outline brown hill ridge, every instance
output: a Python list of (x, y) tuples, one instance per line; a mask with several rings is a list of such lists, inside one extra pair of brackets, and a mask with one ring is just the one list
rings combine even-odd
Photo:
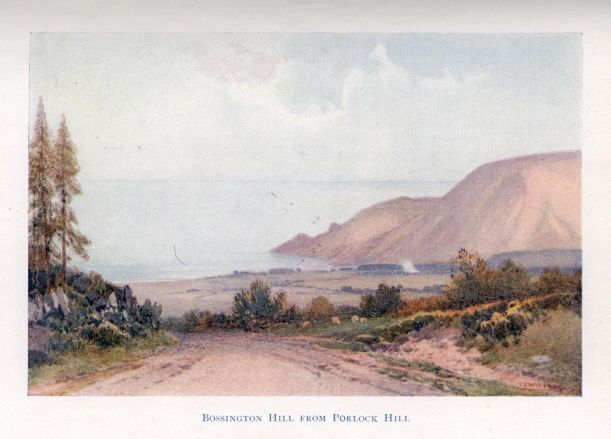
[(581, 248), (581, 153), (576, 151), (518, 157), (485, 164), (472, 172), (442, 198), (414, 198), (402, 197), (379, 203), (363, 210), (343, 225), (332, 224), (328, 231), (315, 237), (300, 234), (272, 250), (273, 252), (320, 258), (338, 264), (387, 263), (401, 263), (408, 260), (417, 263), (448, 262), (460, 248), (467, 248), (485, 257), (500, 253), (516, 251), (565, 250)]

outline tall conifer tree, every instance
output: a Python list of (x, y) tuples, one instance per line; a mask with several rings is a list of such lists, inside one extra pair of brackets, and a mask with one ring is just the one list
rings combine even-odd
[(57, 197), (57, 204), (55, 222), (56, 229), (60, 245), (62, 279), (66, 280), (67, 261), (69, 260), (68, 249), (70, 249), (76, 254), (87, 260), (88, 256), (85, 247), (91, 243), (84, 235), (77, 230), (78, 222), (73, 210), (70, 206), (73, 196), (81, 193), (80, 185), (76, 178), (79, 168), (76, 157), (76, 148), (72, 140), (63, 114), (57, 134), (54, 151), (55, 159), (52, 177)]
[(51, 174), (55, 160), (42, 97), (40, 97), (38, 109), (29, 150), (29, 267), (36, 272), (45, 271), (46, 275), (44, 285), (36, 285), (40, 288), (48, 289), (50, 285), (50, 273), (52, 260), (57, 254), (57, 250), (54, 246), (53, 237), (55, 230), (52, 199), (54, 194), (54, 189)]

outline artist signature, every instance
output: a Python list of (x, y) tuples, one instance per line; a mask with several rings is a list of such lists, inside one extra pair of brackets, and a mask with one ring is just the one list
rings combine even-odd
[(561, 391), (562, 387), (558, 384), (546, 383), (530, 381), (520, 381), (518, 383), (519, 387), (528, 389), (547, 390)]

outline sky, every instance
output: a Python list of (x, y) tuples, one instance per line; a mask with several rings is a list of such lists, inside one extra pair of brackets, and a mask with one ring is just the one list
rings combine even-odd
[(512, 156), (580, 148), (582, 98), (582, 65), (581, 36), (577, 34), (128, 34), (33, 33), (31, 39), (30, 64), (30, 116), (33, 121), (39, 96), (43, 97), (50, 126), (55, 131), (64, 113), (78, 151), (82, 180), (392, 181), (457, 181), (483, 163)]

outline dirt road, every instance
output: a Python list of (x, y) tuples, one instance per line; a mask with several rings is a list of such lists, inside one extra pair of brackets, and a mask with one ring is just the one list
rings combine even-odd
[(301, 337), (284, 337), (267, 333), (253, 333), (222, 331), (190, 334), (183, 336), (177, 344), (143, 359), (102, 372), (86, 375), (69, 381), (40, 383), (29, 390), (29, 395), (159, 395), (270, 396), (328, 395), (345, 396), (396, 395), (490, 395), (531, 394), (532, 388), (543, 394), (560, 392), (534, 376), (527, 370), (505, 366), (490, 368), (480, 364), (476, 350), (466, 351), (455, 345), (456, 330), (446, 329), (416, 337), (397, 348), (364, 353), (340, 349), (342, 345), (328, 339)]
[(34, 388), (32, 394), (119, 395), (264, 395), (272, 396), (307, 395), (426, 395), (445, 393), (429, 384), (397, 379), (379, 372), (382, 368), (375, 359), (365, 354), (321, 348), (309, 340), (282, 337), (266, 334), (219, 332), (188, 335), (177, 344), (128, 368), (71, 382)]

